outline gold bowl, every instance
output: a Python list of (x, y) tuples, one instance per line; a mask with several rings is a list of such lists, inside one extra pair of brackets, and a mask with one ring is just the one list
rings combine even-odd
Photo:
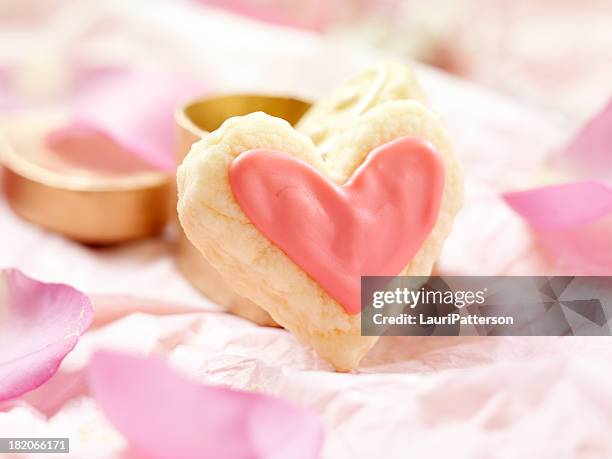
[[(215, 130), (227, 119), (234, 116), (240, 116), (259, 111), (284, 119), (293, 125), (297, 122), (310, 106), (310, 103), (295, 98), (259, 95), (228, 95), (195, 101), (181, 108), (176, 112), (175, 117), (179, 130), (179, 139), (177, 157), (179, 164), (189, 151), (192, 144), (208, 133)], [(180, 270), (191, 283), (209, 298), (234, 313), (247, 318), (261, 325), (277, 326), (273, 319), (262, 309), (247, 299), (236, 294), (220, 275), (201, 255), (179, 228), (179, 239), (176, 260)]]
[(66, 125), (68, 119), (67, 114), (56, 112), (18, 114), (0, 122), (0, 162), (5, 166), (4, 187), (7, 200), (16, 213), (25, 219), (42, 227), (84, 243), (96, 245), (117, 243), (149, 236), (159, 232), (165, 225), (170, 215), (170, 198), (173, 187), (169, 175), (153, 168), (144, 161), (122, 150), (110, 140), (99, 135), (82, 136), (69, 146), (51, 147), (47, 139), (48, 134)]

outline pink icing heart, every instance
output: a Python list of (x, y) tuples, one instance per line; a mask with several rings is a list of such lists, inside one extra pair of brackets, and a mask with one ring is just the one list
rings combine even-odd
[(346, 184), (339, 187), (306, 163), (288, 155), (270, 150), (259, 149), (246, 152), (234, 159), (229, 170), (230, 182), (235, 198), (244, 212), (258, 229), (309, 275), (351, 314), (360, 313), (360, 277), (367, 275), (397, 275), (406, 267), (419, 250), (436, 222), (442, 197), (444, 181), (444, 167), (441, 159), (432, 145), (421, 139), (413, 137), (402, 137), (379, 147), (372, 151)]

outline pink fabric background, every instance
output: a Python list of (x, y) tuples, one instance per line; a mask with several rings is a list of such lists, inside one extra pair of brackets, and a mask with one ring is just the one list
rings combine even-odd
[[(71, 437), (72, 458), (121, 458), (125, 442), (103, 417), (86, 390), (82, 374), (94, 349), (109, 349), (162, 356), (183, 373), (199, 381), (275, 394), (313, 408), (320, 413), (327, 434), (322, 457), (328, 459), (384, 457), (389, 458), (612, 458), (612, 347), (608, 338), (382, 338), (356, 374), (338, 374), (283, 330), (263, 328), (224, 313), (193, 290), (175, 269), (171, 229), (164, 238), (108, 249), (89, 249), (29, 225), (13, 214), (3, 196), (0, 200), (0, 266), (15, 266), (37, 279), (68, 283), (92, 295), (96, 314), (95, 323), (64, 362), (60, 371), (44, 386), (0, 412), (0, 436)], [(160, 62), (186, 69), (209, 82), (212, 90), (278, 92), (314, 97), (380, 56), (302, 32), (274, 29), (187, 4), (167, 2), (150, 12), (147, 33), (140, 28), (139, 1), (108, 4), (86, 21), (71, 22), (87, 9), (86, 2), (53, 0), (59, 7), (55, 22), (21, 24), (22, 29), (0, 30), (0, 35), (23, 33), (25, 50), (29, 28), (39, 27), (48, 45), (94, 60), (114, 53), (113, 58)], [(522, 220), (508, 208), (499, 195), (504, 191), (530, 186), (544, 157), (569, 139), (574, 128), (563, 119), (429, 69), (419, 67), (419, 75), (429, 93), (432, 105), (447, 121), (466, 172), (466, 204), (445, 247), (438, 269), (446, 274), (552, 274), (558, 271), (540, 252)], [(127, 46), (99, 46), (105, 37), (129, 37)], [(69, 34), (61, 24), (73, 24)]]

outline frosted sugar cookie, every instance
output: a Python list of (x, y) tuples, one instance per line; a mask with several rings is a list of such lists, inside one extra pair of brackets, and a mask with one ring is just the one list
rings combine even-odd
[(260, 113), (229, 119), (218, 129), (195, 144), (178, 170), (178, 211), (182, 226), (192, 242), (235, 290), (269, 312), (272, 317), (340, 371), (353, 370), (378, 338), (360, 335), (360, 275), (429, 275), (462, 201), (462, 173), (446, 130), (438, 117), (419, 102), (402, 100), (383, 103), (359, 116), (346, 128), (332, 138), (330, 152), (324, 160), (318, 153), (311, 139), (295, 130), (285, 121)]
[(424, 103), (426, 99), (425, 94), (414, 73), (408, 65), (395, 61), (386, 61), (370, 68), (350, 78), (328, 95), (324, 96), (314, 103), (295, 126), (297, 130), (309, 136), (315, 144), (320, 154), (324, 156), (330, 152), (330, 141), (334, 134), (339, 132), (347, 126), (358, 116), (382, 103), (394, 100), (407, 99), (413, 99)]

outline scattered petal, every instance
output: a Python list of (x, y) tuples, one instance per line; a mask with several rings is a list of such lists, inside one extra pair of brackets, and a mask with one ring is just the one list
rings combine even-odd
[(553, 160), (553, 166), (566, 170), (576, 176), (582, 178), (586, 177), (605, 181), (612, 182), (612, 98), (606, 106), (583, 127), (576, 136)]
[(560, 273), (579, 275), (612, 275), (612, 99), (603, 110), (591, 119), (565, 148), (550, 158), (544, 176), (556, 177), (568, 182), (522, 191), (504, 194), (504, 199), (534, 230), (539, 243), (549, 255)]
[(604, 217), (612, 212), (612, 187), (593, 181), (587, 182), (578, 182), (554, 185), (523, 191), (507, 193), (503, 196), (506, 202), (530, 224), (535, 227), (543, 229), (575, 229), (592, 223)]
[(0, 270), (0, 402), (17, 397), (36, 388), (48, 380), (54, 374), (65, 357), (76, 345), (80, 337), (92, 322), (93, 312), (89, 299), (82, 293), (67, 285), (42, 283), (29, 278), (16, 269)]
[(285, 458), (310, 459), (318, 457), (323, 437), (320, 421), (314, 413), (285, 401), (268, 395), (199, 384), (185, 379), (158, 359), (137, 357), (107, 352), (98, 352), (93, 356), (90, 368), (90, 384), (94, 396), (105, 415), (124, 436), (132, 449), (148, 458), (209, 459)]
[(504, 199), (533, 229), (541, 247), (547, 252), (557, 269), (556, 274), (579, 275), (612, 275), (612, 187), (596, 182), (575, 182), (504, 194)]
[(173, 171), (175, 166), (174, 151), (174, 110), (183, 102), (202, 93), (202, 84), (165, 74), (132, 70), (120, 72), (96, 73), (75, 99), (73, 119), (72, 123), (58, 131), (51, 133), (47, 140), (52, 147), (73, 137), (81, 137), (83, 133), (91, 132), (106, 136), (126, 151), (138, 156), (161, 170)]

